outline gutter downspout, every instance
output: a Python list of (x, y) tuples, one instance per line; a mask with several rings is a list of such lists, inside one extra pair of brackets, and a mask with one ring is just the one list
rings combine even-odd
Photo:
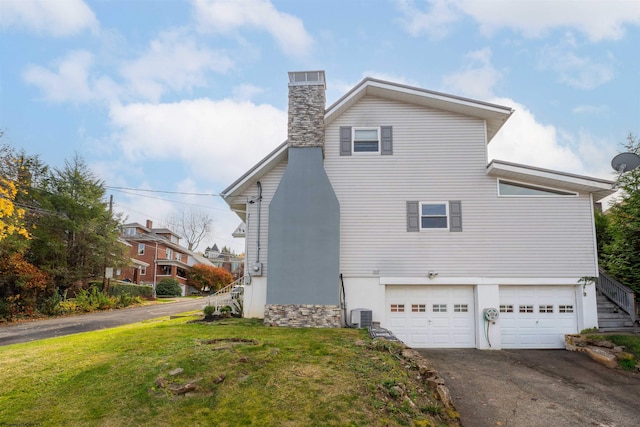
[(258, 192), (257, 209), (257, 231), (256, 254), (256, 263), (260, 262), (260, 234), (261, 214), (261, 210), (262, 190), (262, 186), (260, 181), (257, 181)]

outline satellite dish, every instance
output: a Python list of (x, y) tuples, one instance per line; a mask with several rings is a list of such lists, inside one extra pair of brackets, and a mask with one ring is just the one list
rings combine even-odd
[(640, 156), (634, 153), (627, 152), (625, 153), (621, 153), (615, 156), (612, 160), (611, 164), (612, 168), (621, 174), (632, 170), (640, 166)]

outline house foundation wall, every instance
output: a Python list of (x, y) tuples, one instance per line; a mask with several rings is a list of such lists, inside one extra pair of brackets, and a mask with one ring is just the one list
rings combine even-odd
[(264, 325), (274, 326), (324, 328), (338, 328), (342, 327), (342, 319), (340, 307), (337, 305), (315, 305), (293, 304), (266, 304), (264, 314)]

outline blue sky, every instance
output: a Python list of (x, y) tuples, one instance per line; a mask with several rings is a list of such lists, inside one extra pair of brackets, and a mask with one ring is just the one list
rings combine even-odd
[[(366, 76), (506, 105), (517, 111), (490, 145), (490, 157), (570, 172), (612, 178), (609, 162), (630, 132), (640, 136), (640, 0), (306, 0), (0, 0), (0, 128), (6, 132), (1, 141), (35, 155), (56, 168), (78, 153), (108, 186), (176, 192), (217, 194), (286, 138), (287, 71), (326, 70), (328, 106)], [(204, 210), (214, 217), (214, 233), (199, 249), (215, 243), (243, 251), (243, 241), (230, 237), (239, 220), (218, 197), (111, 190), (116, 208), (132, 221), (154, 220), (154, 226), (163, 226), (168, 216), (184, 209)]]

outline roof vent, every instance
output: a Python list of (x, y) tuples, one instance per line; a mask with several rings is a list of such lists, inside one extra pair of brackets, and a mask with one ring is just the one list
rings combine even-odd
[(322, 86), (326, 89), (325, 75), (323, 71), (304, 71), (302, 72), (289, 72), (289, 86), (297, 86), (318, 85)]

